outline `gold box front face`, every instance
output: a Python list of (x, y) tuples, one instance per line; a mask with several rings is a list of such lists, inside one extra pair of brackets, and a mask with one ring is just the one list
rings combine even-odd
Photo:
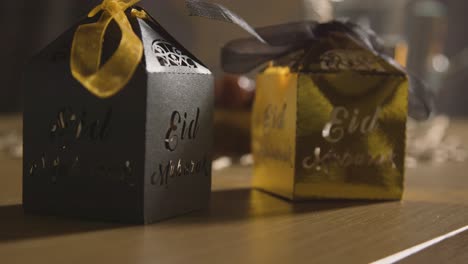
[(360, 71), (334, 70), (291, 73), (288, 68), (270, 67), (258, 76), (256, 100), (253, 111), (253, 124), (252, 143), (255, 163), (254, 172), (254, 186), (272, 193), (294, 200), (302, 200), (318, 198), (354, 199), (400, 199), (403, 192), (404, 165), (408, 92), (408, 82), (406, 76), (398, 72)]

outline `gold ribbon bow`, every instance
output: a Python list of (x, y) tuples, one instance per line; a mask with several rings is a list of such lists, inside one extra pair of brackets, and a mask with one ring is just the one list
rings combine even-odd
[[(101, 11), (103, 11), (101, 16), (96, 23), (82, 25), (78, 27), (75, 33), (72, 45), (70, 65), (72, 74), (83, 86), (96, 96), (100, 98), (107, 98), (116, 94), (129, 82), (137, 68), (143, 56), (143, 45), (139, 37), (135, 34), (124, 11), (141, 0), (103, 0), (102, 4), (98, 5), (89, 13), (88, 17), (93, 17)], [(122, 34), (121, 40), (119, 46), (115, 52), (105, 64), (101, 66), (102, 45), (107, 28), (113, 19), (118, 25)]]

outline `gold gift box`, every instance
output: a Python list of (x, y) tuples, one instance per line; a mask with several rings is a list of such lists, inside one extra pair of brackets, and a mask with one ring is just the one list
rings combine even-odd
[(367, 199), (390, 200), (401, 199), (403, 191), (406, 129), (408, 106), (408, 78), (402, 70), (376, 55), (347, 40), (339, 41), (335, 38), (328, 42), (324, 41), (301, 56), (299, 67), (284, 67), (271, 65), (257, 76), (257, 87), (252, 120), (252, 149), (255, 163), (253, 186), (268, 192), (293, 200), (324, 199)]

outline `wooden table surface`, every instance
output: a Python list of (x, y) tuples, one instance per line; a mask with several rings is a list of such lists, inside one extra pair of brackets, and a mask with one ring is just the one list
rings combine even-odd
[[(406, 181), (406, 191), (403, 201), (377, 203), (349, 201), (318, 201), (294, 204), (250, 188), (250, 168), (234, 167), (216, 172), (213, 179), (213, 190), (210, 209), (147, 226), (127, 226), (106, 223), (88, 222), (50, 217), (24, 215), (21, 206), (21, 160), (13, 160), (0, 153), (0, 263), (113, 263), (282, 263), (370, 263), (468, 225), (468, 163), (453, 163), (426, 166), (408, 170)], [(468, 233), (464, 232), (403, 259), (401, 263), (468, 263)], [(0, 123), (0, 130), (10, 127), (20, 128), (20, 120), (16, 117), (4, 119)], [(468, 132), (468, 123), (453, 130), (460, 134)]]

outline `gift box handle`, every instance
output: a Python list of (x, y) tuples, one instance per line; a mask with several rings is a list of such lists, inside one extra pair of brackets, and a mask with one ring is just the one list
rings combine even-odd
[[(76, 29), (72, 45), (70, 65), (72, 74), (86, 89), (99, 98), (109, 98), (122, 90), (132, 77), (142, 59), (143, 53), (143, 44), (133, 30), (131, 25), (124, 11), (141, 0), (105, 0), (89, 13), (89, 17), (93, 17), (102, 10), (101, 16), (97, 22), (89, 24), (81, 25)], [(120, 43), (117, 49), (106, 63), (101, 66), (101, 59), (105, 32), (113, 19), (120, 28), (122, 35)]]

